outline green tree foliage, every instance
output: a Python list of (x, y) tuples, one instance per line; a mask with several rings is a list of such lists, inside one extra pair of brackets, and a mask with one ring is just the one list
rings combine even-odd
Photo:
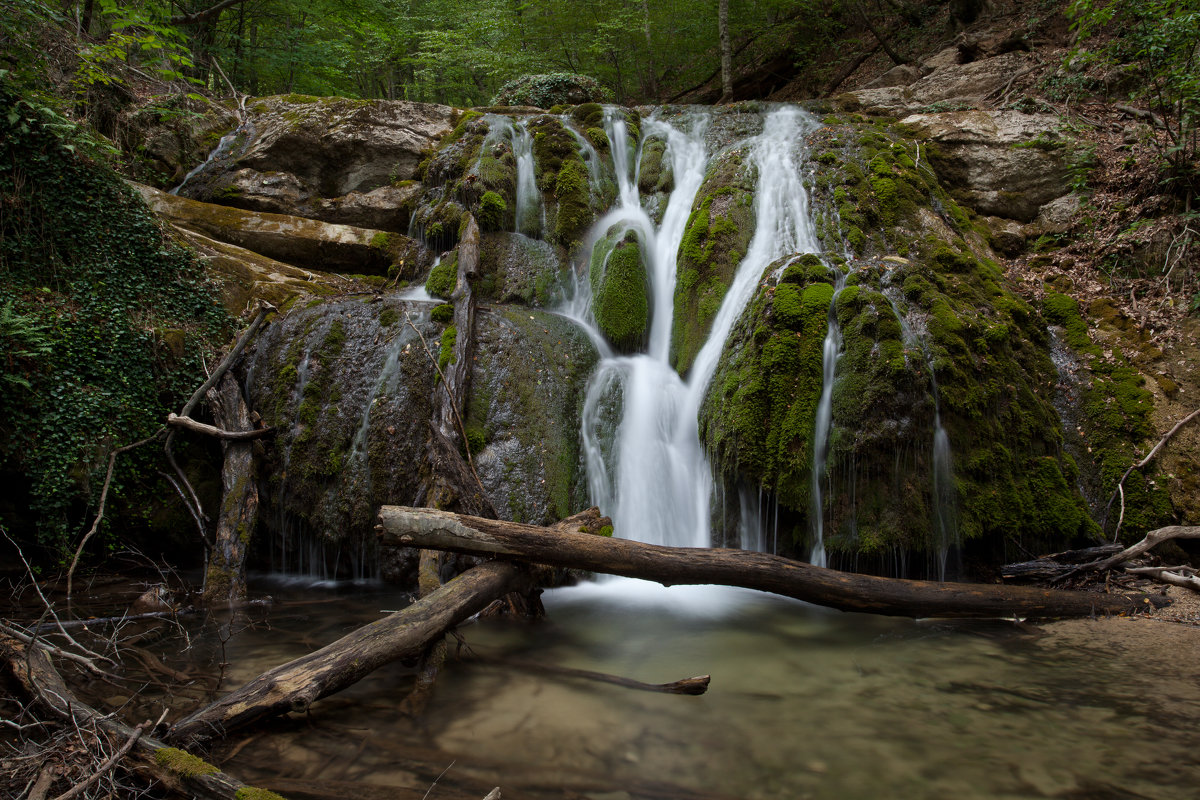
[[(231, 322), (194, 256), (168, 240), (139, 197), (107, 168), (84, 156), (68, 126), (53, 112), (21, 98), (8, 78), (0, 74), (0, 296), (7, 298), (0, 310), (0, 343), (4, 348), (5, 379), (0, 382), (0, 472), (7, 476), (0, 498), (7, 509), (32, 510), (38, 542), (61, 553), (88, 518), (102, 484), (111, 449), (144, 438), (158, 428), (168, 411), (179, 407), (203, 377), (203, 359), (227, 338)], [(151, 467), (156, 453), (146, 449), (119, 464), (111, 496), (117, 503), (143, 489), (164, 495)]]
[(1165, 179), (1190, 202), (1200, 188), (1200, 8), (1200, 0), (1074, 0), (1069, 8), (1084, 46), (1095, 49), (1079, 52), (1112, 67), (1123, 68), (1130, 73), (1131, 96), (1144, 101), (1161, 120), (1165, 139), (1161, 141)]

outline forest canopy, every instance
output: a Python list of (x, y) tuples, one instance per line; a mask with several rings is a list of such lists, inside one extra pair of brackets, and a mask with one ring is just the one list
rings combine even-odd
[[(468, 106), (488, 104), (506, 81), (531, 73), (570, 72), (590, 76), (609, 89), (621, 104), (668, 98), (710, 80), (719, 66), (718, 0), (699, 4), (682, 0), (304, 0), (148, 0), (132, 3), (95, 0), (56, 6), (31, 0), (14, 0), (5, 39), (29, 29), (21, 20), (48, 19), (95, 42), (82, 53), (81, 78), (102, 83), (104, 62), (122, 58), (165, 77), (181, 77), (223, 91), (221, 69), (238, 90), (256, 96), (289, 93), (414, 100)], [(841, 0), (728, 0), (729, 35), (735, 52), (750, 45), (763, 52), (788, 51), (798, 64), (846, 25)]]

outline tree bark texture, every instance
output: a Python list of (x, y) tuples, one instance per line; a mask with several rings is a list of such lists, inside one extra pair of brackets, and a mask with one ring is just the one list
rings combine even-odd
[[(209, 555), (205, 579), (204, 596), (205, 603), (237, 602), (245, 598), (245, 561), (250, 541), (257, 522), (259, 502), (256, 461), (253, 441), (222, 440), (224, 459), (222, 470), (222, 500), (218, 515), (214, 545)], [(215, 419), (221, 429), (237, 432), (252, 431), (254, 427), (239, 384), (230, 373), (226, 373), (219, 384), (208, 391), (207, 397)]]
[(913, 617), (1066, 617), (1110, 613), (1131, 613), (1151, 602), (1164, 602), (1145, 595), (1098, 594), (1001, 585), (948, 583), (894, 579), (840, 572), (768, 554), (729, 549), (674, 548), (572, 532), (560, 525), (548, 528), (470, 517), (429, 509), (382, 506), (376, 531), (384, 545), (421, 547), (503, 557), (657, 581), (664, 584), (723, 584), (765, 591), (840, 610)]
[(726, 103), (733, 102), (732, 56), (731, 39), (729, 29), (729, 0), (719, 0), (718, 17), (722, 88), (722, 93), (719, 103)]
[(399, 659), (419, 657), (431, 643), (441, 638), (448, 629), (476, 613), (506, 593), (522, 587), (525, 573), (512, 564), (492, 562), (470, 569), (411, 606), (358, 629), (323, 648), (268, 671), (232, 693), (176, 723), (167, 734), (167, 739), (187, 746), (221, 736), (262, 719), (292, 711), (305, 712), (315, 701), (348, 687), (382, 665)]

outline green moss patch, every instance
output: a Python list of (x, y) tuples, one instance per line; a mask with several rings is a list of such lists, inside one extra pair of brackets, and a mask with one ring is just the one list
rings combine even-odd
[(643, 345), (649, 330), (649, 279), (636, 235), (631, 232), (613, 245), (607, 240), (598, 242), (593, 254), (590, 272), (593, 294), (593, 313), (601, 331), (614, 347), (623, 352), (633, 352)]

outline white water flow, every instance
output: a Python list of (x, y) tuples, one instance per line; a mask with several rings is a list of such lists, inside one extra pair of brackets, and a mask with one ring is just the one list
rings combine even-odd
[[(796, 155), (812, 119), (797, 108), (780, 108), (767, 115), (762, 133), (748, 142), (757, 179), (755, 233), (713, 323), (709, 337), (696, 358), (686, 384), (668, 363), (677, 251), (708, 160), (703, 143), (703, 120), (683, 133), (664, 123), (648, 119), (645, 130), (666, 138), (676, 182), (658, 231), (644, 219), (630, 172), (625, 124), (615, 113), (605, 117), (619, 185), (619, 206), (597, 225), (601, 235), (623, 220), (638, 229), (651, 273), (654, 310), (647, 354), (604, 358), (589, 385), (584, 414), (584, 439), (593, 501), (612, 517), (618, 535), (664, 545), (706, 547), (711, 544), (712, 471), (698, 437), (698, 412), (729, 332), (752, 296), (766, 266), (783, 255), (820, 250), (808, 214), (808, 196), (800, 177)], [(604, 453), (602, 431), (619, 414), (614, 452)], [(762, 541), (762, 531), (743, 532), (743, 541)]]
[(832, 427), (832, 395), (836, 373), (836, 366), (841, 352), (842, 336), (836, 314), (837, 297), (845, 286), (845, 276), (839, 272), (829, 309), (827, 331), (823, 344), (822, 371), (822, 390), (815, 416), (813, 459), (811, 478), (811, 525), (814, 541), (809, 561), (815, 566), (827, 567), (827, 559), (824, 544), (824, 489), (822, 481), (826, 476), (829, 437)]
[(209, 154), (203, 162), (188, 172), (180, 184), (170, 190), (169, 194), (178, 195), (191, 179), (204, 170), (215, 160), (227, 153), (232, 147), (239, 134), (245, 133), (247, 139), (251, 139), (255, 134), (255, 126), (248, 120), (223, 136), (219, 141), (217, 145)]
[(522, 121), (511, 127), (512, 150), (517, 163), (517, 175), (514, 222), (514, 231), (533, 237), (540, 236), (545, 227), (545, 211), (540, 191), (537, 186), (533, 150), (533, 140), (526, 126), (526, 121)]
[(958, 547), (956, 503), (956, 491), (954, 483), (952, 454), (948, 435), (942, 424), (940, 414), (940, 401), (936, 378), (930, 365), (930, 371), (935, 404), (935, 420), (933, 450), (933, 499), (935, 530), (937, 538), (939, 566), (939, 580), (945, 581), (947, 577), (947, 564), (952, 547)]

